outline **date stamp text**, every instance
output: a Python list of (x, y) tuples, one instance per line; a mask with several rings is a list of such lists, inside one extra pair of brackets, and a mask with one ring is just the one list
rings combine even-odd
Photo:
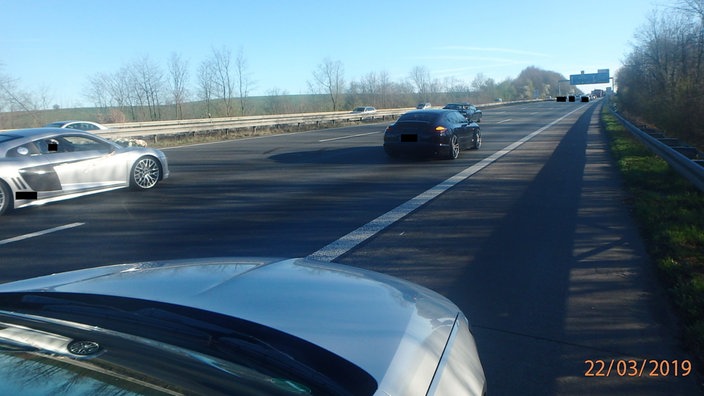
[(680, 377), (685, 377), (691, 374), (693, 369), (691, 361), (687, 360), (668, 360), (646, 359), (589, 359), (584, 361), (586, 366), (584, 376), (587, 377), (609, 377), (613, 376), (624, 377), (665, 377), (669, 376)]

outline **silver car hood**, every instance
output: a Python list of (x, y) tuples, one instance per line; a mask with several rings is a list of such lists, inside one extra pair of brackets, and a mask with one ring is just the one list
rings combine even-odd
[[(430, 290), (390, 276), (332, 263), (324, 263), (305, 259), (211, 258), (192, 260), (158, 261), (108, 266), (56, 274), (0, 285), (0, 292), (35, 291), (103, 294), (152, 300), (203, 309), (245, 319), (278, 329), (312, 342), (339, 355), (362, 368), (373, 376), (379, 384), (377, 394), (426, 394), (456, 319), (467, 321), (458, 308), (447, 299)], [(481, 364), (477, 361), (467, 363), (481, 371)], [(484, 383), (482, 375), (476, 383)]]

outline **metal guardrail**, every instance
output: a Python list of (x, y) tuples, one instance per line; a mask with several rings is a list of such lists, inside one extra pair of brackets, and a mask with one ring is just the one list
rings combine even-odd
[(173, 134), (192, 133), (223, 130), (239, 130), (249, 128), (255, 130), (261, 127), (272, 127), (290, 125), (298, 126), (305, 125), (315, 125), (339, 122), (370, 121), (382, 121), (392, 119), (411, 109), (378, 110), (372, 113), (363, 113), (337, 112), (290, 114), (286, 115), (248, 116), (224, 118), (216, 118), (181, 120), (145, 122), (137, 122), (114, 124), (104, 124), (111, 130), (98, 133), (107, 137), (141, 137), (165, 134)]
[[(240, 130), (249, 128), (255, 131), (259, 128), (282, 126), (320, 125), (338, 122), (371, 121), (377, 121), (381, 122), (394, 119), (413, 108), (383, 109), (372, 113), (328, 112), (306, 113), (279, 115), (251, 116), (161, 121), (153, 121), (105, 124), (111, 130), (97, 133), (103, 136), (111, 138), (122, 138), (151, 137), (155, 138), (159, 135), (170, 135), (227, 130)], [(503, 102), (476, 105), (482, 108), (521, 103), (533, 102), (533, 100), (525, 101)]]
[(674, 170), (694, 184), (699, 190), (704, 191), (704, 154), (695, 148), (682, 143), (677, 139), (668, 138), (661, 134), (651, 134), (644, 131), (634, 125), (612, 109), (611, 111), (630, 131), (635, 136), (655, 153), (666, 161)]

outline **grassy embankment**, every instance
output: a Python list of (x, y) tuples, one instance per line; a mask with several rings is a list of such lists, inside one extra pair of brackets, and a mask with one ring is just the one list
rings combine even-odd
[(651, 258), (657, 268), (658, 274), (670, 297), (684, 328), (683, 338), (687, 347), (700, 361), (704, 361), (704, 194), (670, 168), (666, 162), (653, 154), (632, 135), (604, 105), (602, 121), (610, 141), (611, 150), (622, 173), (630, 204)]

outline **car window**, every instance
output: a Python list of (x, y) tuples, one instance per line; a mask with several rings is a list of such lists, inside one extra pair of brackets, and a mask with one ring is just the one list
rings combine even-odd
[(419, 112), (413, 113), (415, 112), (411, 112), (402, 115), (398, 120), (400, 122), (413, 121), (434, 122), (439, 116), (435, 113)]
[(73, 123), (66, 126), (69, 128), (82, 130), (87, 131), (88, 131), (99, 129), (94, 125), (86, 123)]
[(40, 140), (34, 142), (42, 154), (47, 154), (71, 152), (75, 152), (96, 151), (108, 153), (112, 150), (112, 146), (102, 141), (85, 136), (78, 136), (69, 135), (65, 136), (58, 136), (51, 138), (40, 139)]
[(460, 113), (455, 113), (454, 115), (457, 121), (455, 122), (462, 123), (468, 123), (467, 118), (466, 118)]
[(60, 140), (67, 144), (72, 150), (70, 151), (93, 151), (93, 150), (109, 152), (111, 150), (112, 146), (100, 140), (96, 139), (86, 136), (73, 136), (69, 135), (67, 136), (62, 136)]
[(8, 157), (22, 157), (27, 156), (36, 155), (40, 154), (40, 151), (36, 145), (32, 142), (14, 147), (9, 150), (6, 155)]

